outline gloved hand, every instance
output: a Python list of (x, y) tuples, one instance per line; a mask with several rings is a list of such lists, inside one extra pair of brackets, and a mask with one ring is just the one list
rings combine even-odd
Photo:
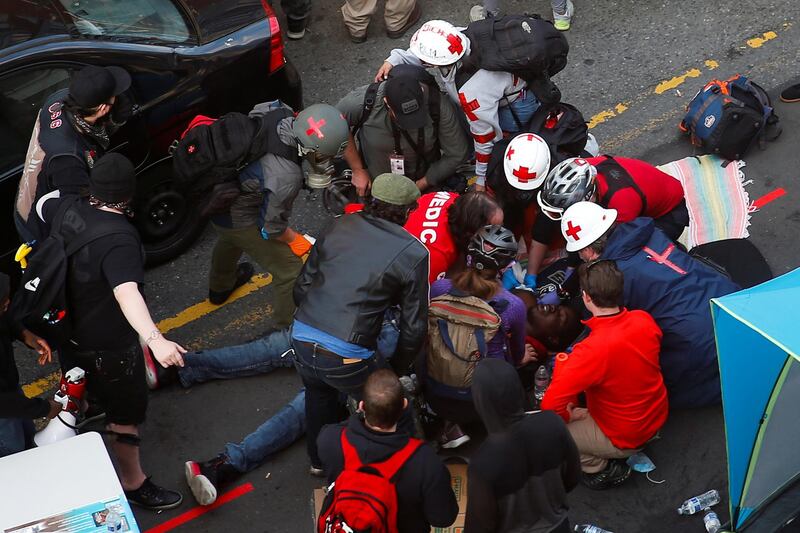
[(512, 268), (509, 266), (503, 274), (502, 278), (502, 282), (503, 286), (506, 290), (511, 290), (515, 288), (520, 285), (519, 281), (518, 281)]
[(310, 251), (313, 244), (302, 235), (298, 234), (290, 244), (289, 242), (289, 246), (295, 256), (301, 257)]
[(117, 125), (122, 125), (132, 117), (134, 104), (133, 99), (129, 96), (128, 92), (124, 92), (117, 96), (110, 112), (110, 117), (112, 122)]
[(536, 287), (537, 282), (537, 278), (536, 274), (531, 274), (529, 273), (525, 275), (523, 283), (524, 286), (531, 289), (535, 289)]

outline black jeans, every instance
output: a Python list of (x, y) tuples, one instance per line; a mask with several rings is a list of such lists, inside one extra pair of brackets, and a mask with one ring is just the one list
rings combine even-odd
[(386, 366), (383, 360), (378, 353), (367, 359), (355, 361), (331, 353), (315, 344), (301, 341), (293, 341), (296, 368), (306, 388), (306, 397), (305, 406), (307, 449), (312, 466), (319, 468), (321, 464), (317, 449), (317, 438), (324, 425), (339, 422), (341, 409), (340, 394), (348, 395), (360, 402), (363, 387), (368, 377), (373, 371)]

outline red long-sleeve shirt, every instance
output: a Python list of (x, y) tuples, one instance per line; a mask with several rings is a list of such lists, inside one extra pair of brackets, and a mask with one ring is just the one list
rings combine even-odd
[(655, 434), (666, 421), (668, 413), (667, 393), (659, 365), (660, 341), (663, 333), (649, 314), (640, 310), (629, 311), (623, 308), (619, 314), (595, 317), (583, 322), (591, 329), (590, 335), (574, 346), (571, 354), (561, 354), (557, 357), (552, 381), (542, 402), (542, 409), (554, 410), (568, 422), (567, 404), (575, 401), (578, 394), (585, 391), (589, 412), (599, 427), (618, 449), (631, 449), (640, 447)]
[[(646, 211), (642, 213), (642, 202), (638, 193), (632, 188), (625, 188), (619, 191), (612, 196), (606, 207), (618, 210), (617, 223), (628, 222), (640, 216), (646, 216), (652, 218), (659, 218), (674, 209), (684, 197), (684, 191), (680, 181), (644, 161), (621, 157), (614, 157), (618, 164), (625, 169), (642, 192), (647, 202)], [(597, 178), (597, 192), (598, 198), (602, 198), (608, 190), (606, 178), (599, 172)], [(606, 160), (605, 156), (586, 159), (589, 163), (596, 166)]]

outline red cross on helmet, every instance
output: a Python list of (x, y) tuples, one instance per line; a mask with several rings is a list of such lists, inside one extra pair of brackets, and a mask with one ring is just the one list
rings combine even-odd
[(547, 144), (540, 136), (530, 133), (526, 133), (515, 136), (509, 143), (504, 154), (504, 168), (505, 176), (509, 184), (517, 189), (529, 191), (539, 188), (544, 181), (549, 170), (551, 157), (550, 150)]
[(349, 127), (346, 120), (338, 109), (328, 104), (314, 104), (300, 112), (295, 119), (292, 128), (294, 134), (303, 150), (320, 154), (326, 156), (336, 156), (348, 142)]
[(446, 21), (438, 20), (432, 20), (425, 23), (415, 32), (410, 41), (410, 51), (425, 64), (436, 66), (444, 66), (454, 64), (465, 55), (468, 47), (468, 38), (454, 26)]
[(617, 211), (613, 209), (606, 209), (595, 203), (586, 201), (582, 201), (574, 204), (565, 211), (561, 220), (561, 231), (567, 243), (566, 248), (567, 252), (576, 252), (588, 246), (597, 240), (610, 228), (617, 218)]

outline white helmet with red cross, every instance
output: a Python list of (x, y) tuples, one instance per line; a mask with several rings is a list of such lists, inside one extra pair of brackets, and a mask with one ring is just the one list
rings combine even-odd
[(466, 53), (468, 46), (468, 38), (454, 26), (446, 21), (438, 20), (432, 20), (425, 23), (415, 32), (410, 41), (410, 50), (421, 62), (435, 66), (444, 66), (454, 64)]
[(507, 146), (504, 157), (504, 168), (505, 176), (509, 184), (517, 189), (528, 191), (538, 189), (547, 177), (551, 159), (551, 154), (548, 144), (538, 135), (531, 133), (524, 133), (513, 138)]
[(613, 209), (606, 209), (595, 203), (586, 201), (581, 201), (572, 205), (565, 211), (561, 220), (561, 231), (567, 243), (566, 248), (567, 252), (576, 252), (590, 245), (602, 236), (610, 228), (617, 218), (617, 211)]

